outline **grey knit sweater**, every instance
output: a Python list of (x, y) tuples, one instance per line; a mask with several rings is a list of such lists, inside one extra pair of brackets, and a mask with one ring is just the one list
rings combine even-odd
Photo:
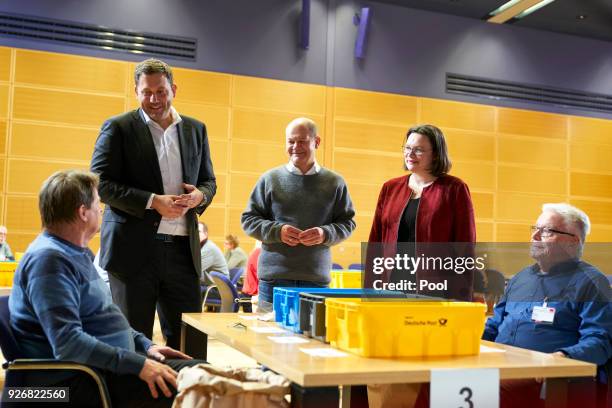
[[(262, 175), (255, 187), (241, 219), (243, 230), (250, 236), (263, 242), (258, 265), (258, 275), (260, 279), (285, 279), (309, 281), (320, 283), (329, 283), (330, 279), (331, 256), (329, 247), (349, 237), (356, 225), (353, 219), (355, 213), (345, 182), (338, 174), (323, 168), (317, 174), (301, 176), (290, 173), (284, 165), (273, 169)], [(281, 228), (286, 223), (302, 230), (314, 227), (321, 227), (325, 233), (325, 240), (323, 244), (312, 246), (299, 245), (295, 247), (291, 247), (281, 242), (280, 235)]]

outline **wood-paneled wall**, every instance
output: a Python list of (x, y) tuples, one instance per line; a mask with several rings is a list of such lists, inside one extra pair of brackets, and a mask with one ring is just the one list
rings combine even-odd
[[(296, 116), (309, 116), (318, 123), (323, 140), (317, 155), (319, 162), (345, 176), (356, 207), (358, 228), (350, 239), (333, 248), (335, 261), (345, 265), (360, 261), (360, 242), (367, 239), (379, 190), (385, 180), (403, 174), (401, 148), (407, 128), (416, 123), (432, 123), (442, 128), (446, 135), (453, 164), (451, 173), (464, 179), (470, 186), (476, 211), (479, 241), (523, 242), (529, 239), (529, 226), (535, 221), (543, 202), (570, 202), (584, 209), (594, 222), (590, 241), (610, 242), (612, 238), (612, 147), (612, 121), (449, 101), (330, 87), (176, 68), (175, 79), (178, 89), (175, 105), (180, 113), (198, 118), (207, 124), (214, 166), (218, 179), (218, 194), (202, 219), (209, 224), (212, 239), (222, 244), (224, 234), (235, 233), (240, 237), (246, 250), (251, 250), (252, 242), (240, 229), (240, 215), (256, 180), (263, 171), (286, 162), (284, 147), (284, 127)], [(10, 245), (22, 252), (40, 229), (37, 205), (37, 192), (43, 180), (56, 170), (70, 168), (87, 168), (99, 127), (104, 119), (138, 106), (133, 91), (133, 63), (11, 48), (0, 48), (0, 222), (8, 225)], [(100, 243), (95, 239), (91, 248), (96, 249)]]

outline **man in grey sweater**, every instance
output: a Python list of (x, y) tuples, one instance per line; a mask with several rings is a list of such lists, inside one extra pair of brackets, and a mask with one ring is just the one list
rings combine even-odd
[(252, 193), (241, 219), (243, 230), (250, 236), (263, 242), (258, 267), (260, 308), (269, 308), (272, 301), (273, 288), (278, 286), (289, 287), (326, 287), (330, 280), (331, 256), (330, 247), (349, 237), (356, 225), (353, 219), (355, 214), (346, 184), (341, 176), (318, 165), (316, 161), (316, 151), (321, 141), (314, 122), (306, 118), (298, 118), (289, 123), (286, 129), (286, 150), (289, 156), (288, 164), (269, 170), (260, 177)]

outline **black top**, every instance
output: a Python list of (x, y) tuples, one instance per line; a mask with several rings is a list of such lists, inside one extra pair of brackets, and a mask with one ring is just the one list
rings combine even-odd
[(401, 218), (398, 233), (398, 243), (403, 242), (416, 242), (416, 222), (417, 212), (420, 200), (420, 198), (415, 199), (410, 199), (406, 207), (405, 208)]

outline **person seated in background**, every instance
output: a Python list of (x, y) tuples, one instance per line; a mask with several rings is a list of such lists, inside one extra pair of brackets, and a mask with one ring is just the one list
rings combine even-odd
[[(45, 181), (39, 194), (39, 208), (44, 231), (30, 244), (16, 272), (13, 288), (9, 299), (10, 323), (25, 358), (52, 358), (81, 363), (99, 369), (106, 380), (113, 406), (144, 406), (171, 407), (175, 395), (177, 371), (186, 366), (191, 366), (201, 362), (169, 347), (155, 345), (141, 333), (133, 330), (119, 308), (112, 301), (110, 290), (98, 274), (92, 262), (94, 257), (87, 244), (99, 230), (101, 214), (97, 175), (89, 172), (70, 170), (55, 173)], [(63, 371), (53, 373), (33, 372), (26, 374), (25, 382), (29, 387), (38, 386), (69, 387), (70, 406), (82, 407), (99, 406), (101, 402), (93, 396), (98, 394), (96, 383), (84, 374)]]
[(0, 225), (0, 261), (14, 261), (15, 258), (7, 241), (6, 242), (7, 236), (8, 231), (6, 226)]
[(229, 269), (238, 268), (245, 268), (247, 261), (247, 254), (243, 249), (239, 247), (239, 241), (236, 235), (229, 234), (225, 238), (224, 246), (226, 250), (224, 255)]
[(212, 272), (216, 272), (221, 273), (229, 277), (229, 270), (224, 256), (222, 252), (214, 242), (208, 238), (208, 228), (206, 224), (199, 221), (198, 226), (201, 250), (201, 261), (202, 273), (200, 279), (201, 284), (208, 286), (214, 284), (209, 274)]

